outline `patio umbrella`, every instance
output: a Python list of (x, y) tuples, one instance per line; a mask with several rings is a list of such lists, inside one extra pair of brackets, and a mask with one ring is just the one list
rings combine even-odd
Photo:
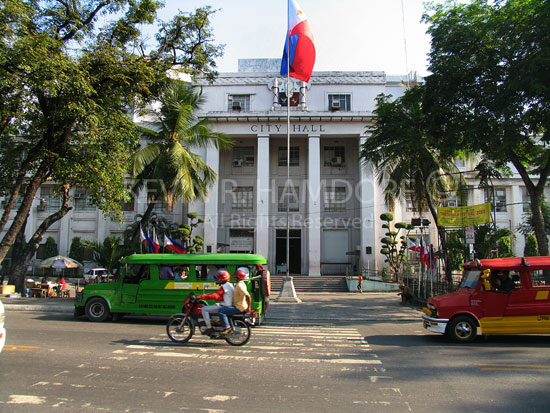
[(61, 256), (54, 256), (44, 260), (40, 263), (39, 268), (57, 268), (61, 269), (68, 268), (77, 268), (82, 267), (82, 264), (75, 260), (67, 257)]

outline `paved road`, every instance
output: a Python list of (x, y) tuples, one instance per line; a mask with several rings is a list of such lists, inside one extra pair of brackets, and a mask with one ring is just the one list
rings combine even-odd
[[(424, 332), (417, 309), (400, 306), (393, 294), (348, 294), (336, 295), (302, 294), (303, 304), (272, 303), (268, 324), (252, 330), (252, 339), (245, 347), (233, 347), (222, 341), (215, 341), (196, 335), (185, 345), (172, 344), (166, 336), (164, 320), (150, 317), (129, 317), (119, 322), (91, 323), (84, 318), (74, 319), (72, 313), (59, 311), (70, 309), (70, 301), (50, 305), (50, 312), (7, 310), (6, 324), (9, 333), (5, 349), (0, 356), (0, 411), (16, 412), (73, 411), (154, 412), (188, 410), (193, 411), (279, 411), (465, 412), (547, 412), (547, 390), (550, 385), (548, 336), (502, 336), (482, 338), (467, 346), (448, 342), (443, 336)], [(26, 304), (8, 304), (23, 309)]]
[[(401, 305), (399, 297), (394, 293), (303, 293), (298, 295), (303, 303), (283, 302), (276, 301), (276, 296), (271, 300), (267, 316), (267, 323), (308, 323), (345, 321), (349, 322), (360, 321), (381, 321), (385, 320), (400, 321), (418, 321), (422, 315), (419, 309)], [(74, 299), (49, 298), (3, 298), (3, 302), (7, 310), (47, 311), (64, 312), (72, 313), (74, 308)]]
[(365, 411), (367, 406), (383, 407), (383, 411), (408, 412), (409, 407), (401, 395), (392, 389), (392, 378), (386, 373), (383, 362), (356, 327), (325, 324), (302, 326), (267, 325), (253, 329), (251, 341), (244, 347), (230, 347), (225, 341), (213, 340), (197, 335), (184, 345), (174, 344), (167, 339), (162, 321), (139, 318), (129, 318), (117, 323), (91, 323), (83, 319), (75, 320), (67, 313), (40, 313), (8, 310), (7, 327), (9, 332), (7, 345), (0, 357), (0, 411), (40, 412), (53, 410), (72, 411), (105, 411), (154, 412), (187, 410), (194, 411), (256, 411), (269, 412), (292, 411)]

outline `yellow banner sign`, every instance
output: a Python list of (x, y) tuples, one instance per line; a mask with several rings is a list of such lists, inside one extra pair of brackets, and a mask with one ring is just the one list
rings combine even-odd
[(479, 204), (479, 205), (456, 207), (438, 207), (438, 226), (461, 227), (479, 225), (483, 225), (491, 222), (491, 214), (490, 203)]

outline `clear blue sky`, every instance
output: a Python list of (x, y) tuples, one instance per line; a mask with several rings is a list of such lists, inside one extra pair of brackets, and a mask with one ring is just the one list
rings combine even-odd
[[(317, 57), (314, 71), (333, 70), (351, 71), (356, 70), (385, 71), (389, 75), (403, 74), (415, 70), (422, 76), (427, 74), (427, 55), (430, 45), (425, 25), (419, 22), (424, 9), (422, 0), (403, 0), (408, 63), (406, 65), (401, 0), (298, 0), (310, 23), (314, 34)], [(213, 20), (214, 35), (217, 43), (226, 44), (224, 57), (217, 61), (219, 72), (237, 71), (238, 58), (281, 58), (286, 27), (287, 0), (166, 0), (166, 6), (159, 14), (163, 20), (169, 20), (178, 10), (189, 11), (208, 4), (219, 10)]]

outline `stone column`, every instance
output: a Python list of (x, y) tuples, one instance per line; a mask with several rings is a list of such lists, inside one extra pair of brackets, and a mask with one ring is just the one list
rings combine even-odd
[[(523, 214), (523, 197), (520, 185), (513, 185), (511, 188), (511, 200), (507, 203), (512, 204), (509, 206), (511, 210), (507, 213), (510, 218), (510, 228), (514, 233), (516, 227), (521, 223)], [(512, 245), (513, 251), (516, 256), (522, 256), (524, 251), (525, 243), (524, 238), (521, 234), (517, 233), (516, 240), (512, 239)]]
[(256, 222), (255, 245), (255, 252), (268, 258), (269, 252), (269, 209), (271, 197), (270, 198), (269, 149), (269, 135), (258, 135), (257, 160), (256, 202)]
[(308, 179), (306, 191), (308, 212), (309, 217), (307, 230), (308, 254), (308, 275), (313, 276), (321, 275), (321, 226), (320, 222), (321, 214), (321, 189), (320, 166), (321, 162), (320, 149), (320, 135), (309, 135), (308, 144)]
[[(217, 252), (218, 213), (218, 184), (219, 180), (216, 180), (212, 187), (209, 190), (209, 194), (205, 201), (204, 241), (205, 251), (210, 246), (212, 252)], [(206, 154), (205, 161), (209, 167), (211, 167), (219, 178), (219, 151), (216, 147), (209, 146), (206, 150)]]
[(136, 204), (137, 204), (135, 208), (136, 212), (136, 214), (140, 214), (143, 215), (147, 209), (147, 185), (144, 185), (139, 191), (135, 200)]
[[(367, 165), (359, 164), (359, 174), (360, 180), (359, 185), (360, 207), (361, 229), (361, 244), (360, 261), (361, 269), (367, 270), (371, 273), (376, 270), (376, 254), (379, 248), (376, 245), (376, 217), (379, 215), (375, 203), (374, 167), (370, 164)], [(360, 137), (360, 146), (366, 141), (367, 137), (364, 135)], [(370, 247), (370, 254), (366, 253)]]
[(58, 251), (60, 255), (68, 256), (70, 245), (71, 240), (73, 232), (72, 232), (71, 228), (73, 220), (73, 216), (72, 212), (74, 208), (66, 214), (59, 222), (59, 227), (58, 231), (59, 236)]
[(109, 236), (110, 223), (110, 219), (104, 215), (102, 211), (99, 209), (97, 209), (97, 216), (96, 220), (97, 224), (97, 241), (99, 242), (103, 242), (106, 237)]

